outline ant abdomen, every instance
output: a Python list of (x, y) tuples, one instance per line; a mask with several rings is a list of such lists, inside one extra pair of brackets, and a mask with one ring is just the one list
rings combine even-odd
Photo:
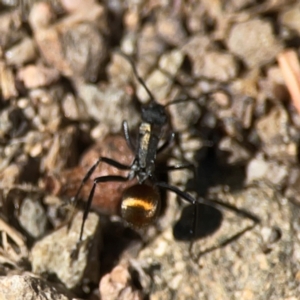
[(161, 199), (160, 194), (158, 190), (155, 186), (151, 185), (143, 184), (137, 184), (125, 190), (122, 200), (121, 205), (121, 215), (124, 220), (131, 226), (136, 228), (148, 226), (155, 221), (159, 213), (160, 209), (160, 205)]

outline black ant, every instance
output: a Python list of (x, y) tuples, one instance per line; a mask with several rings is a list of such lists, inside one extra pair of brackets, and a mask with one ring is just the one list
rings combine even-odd
[[(217, 208), (223, 206), (234, 210), (257, 223), (257, 218), (244, 211), (239, 212), (236, 208), (229, 207), (220, 203), (211, 203), (211, 201), (200, 198), (196, 198), (174, 186), (163, 181), (159, 181), (156, 176), (155, 167), (157, 155), (170, 146), (175, 137), (175, 132), (170, 133), (169, 137), (160, 145), (163, 135), (165, 126), (168, 124), (168, 116), (166, 110), (167, 106), (189, 100), (195, 101), (197, 99), (187, 98), (175, 100), (165, 105), (159, 104), (143, 80), (139, 75), (133, 62), (128, 56), (121, 52), (119, 52), (131, 65), (135, 76), (147, 93), (150, 99), (149, 103), (141, 108), (141, 122), (138, 133), (137, 146), (131, 140), (127, 121), (123, 121), (122, 126), (125, 139), (129, 148), (135, 153), (135, 157), (131, 165), (125, 165), (115, 160), (105, 157), (100, 157), (88, 171), (81, 182), (76, 194), (72, 201), (75, 207), (81, 191), (84, 185), (89, 179), (99, 164), (102, 162), (121, 170), (127, 170), (129, 174), (125, 177), (112, 175), (96, 177), (89, 195), (84, 212), (79, 238), (77, 243), (77, 247), (82, 240), (84, 226), (90, 210), (96, 186), (98, 183), (113, 182), (123, 182), (137, 179), (138, 183), (128, 188), (124, 191), (121, 203), (120, 212), (123, 219), (131, 226), (135, 228), (139, 228), (147, 226), (154, 222), (160, 212), (161, 198), (158, 189), (159, 188), (173, 192), (183, 199), (187, 201), (195, 207), (193, 226), (194, 234), (197, 226), (197, 204), (205, 204)], [(195, 165), (188, 163), (178, 165), (166, 166), (164, 171), (169, 171), (185, 169), (192, 169), (196, 177)], [(191, 242), (190, 251), (192, 246)]]
[[(135, 153), (135, 157), (131, 165), (124, 165), (115, 160), (105, 157), (100, 157), (88, 171), (84, 177), (79, 187), (75, 196), (72, 200), (75, 206), (78, 200), (81, 190), (100, 163), (105, 163), (121, 170), (127, 170), (129, 174), (125, 177), (112, 175), (96, 177), (89, 195), (84, 212), (78, 243), (81, 242), (86, 219), (90, 210), (95, 190), (97, 184), (111, 181), (120, 182), (129, 181), (136, 178), (138, 183), (125, 190), (122, 198), (120, 211), (123, 219), (131, 226), (137, 228), (147, 226), (153, 222), (158, 216), (160, 209), (161, 197), (158, 188), (160, 188), (171, 191), (192, 204), (197, 203), (196, 199), (189, 194), (166, 182), (158, 181), (156, 177), (155, 170), (156, 157), (172, 143), (176, 135), (172, 132), (162, 145), (159, 145), (163, 135), (163, 130), (168, 123), (168, 118), (165, 107), (176, 102), (171, 102), (164, 106), (157, 103), (154, 97), (138, 73), (134, 64), (129, 57), (122, 53), (119, 53), (130, 62), (134, 73), (139, 83), (143, 86), (150, 98), (150, 102), (141, 108), (141, 117), (142, 121), (139, 127), (137, 144), (136, 148), (130, 137), (128, 123), (124, 120), (122, 125), (125, 139), (130, 149)], [(167, 166), (166, 171), (194, 168), (193, 164), (187, 163), (176, 166)]]

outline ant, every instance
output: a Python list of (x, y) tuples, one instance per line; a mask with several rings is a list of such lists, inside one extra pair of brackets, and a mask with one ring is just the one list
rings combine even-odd
[[(165, 107), (183, 100), (172, 101), (166, 105), (162, 105), (157, 102), (147, 86), (139, 75), (133, 62), (128, 56), (121, 52), (118, 53), (128, 60), (132, 67), (135, 76), (148, 94), (150, 99), (149, 103), (141, 108), (141, 117), (142, 121), (139, 126), (137, 143), (137, 147), (132, 141), (129, 132), (129, 127), (127, 121), (123, 121), (122, 126), (125, 139), (129, 148), (135, 153), (135, 157), (131, 165), (125, 165), (117, 161), (107, 157), (100, 157), (91, 167), (83, 178), (75, 196), (72, 200), (75, 207), (84, 184), (89, 180), (89, 179), (100, 163), (105, 163), (118, 169), (128, 171), (127, 177), (111, 175), (96, 177), (89, 195), (84, 212), (79, 238), (77, 244), (81, 243), (85, 222), (89, 213), (97, 184), (114, 181), (119, 182), (129, 181), (136, 178), (138, 183), (126, 189), (123, 194), (120, 210), (121, 216), (130, 226), (136, 228), (145, 227), (154, 222), (160, 212), (161, 197), (158, 189), (161, 188), (175, 193), (182, 198), (194, 205), (197, 201), (194, 197), (174, 186), (162, 181), (158, 181), (155, 172), (156, 157), (167, 148), (171, 145), (175, 137), (175, 132), (170, 133), (169, 137), (160, 145), (165, 127), (168, 123), (168, 116)], [(195, 168), (193, 164), (189, 163), (178, 165), (165, 167), (166, 171), (177, 170), (191, 168)]]
[[(89, 179), (100, 163), (105, 163), (118, 169), (128, 171), (127, 177), (113, 175), (101, 176), (95, 178), (87, 200), (77, 244), (76, 251), (82, 240), (84, 226), (90, 210), (94, 195), (95, 190), (98, 183), (113, 182), (123, 182), (136, 179), (138, 183), (126, 189), (123, 193), (120, 210), (121, 216), (130, 227), (137, 228), (146, 227), (155, 221), (159, 213), (161, 204), (161, 200), (159, 189), (160, 188), (174, 193), (191, 204), (195, 207), (192, 233), (195, 237), (197, 224), (198, 204), (205, 204), (216, 208), (225, 207), (233, 210), (254, 221), (255, 225), (259, 222), (257, 218), (251, 214), (232, 207), (221, 202), (212, 203), (211, 201), (200, 198), (195, 198), (188, 193), (178, 188), (163, 181), (159, 181), (156, 176), (156, 156), (170, 146), (175, 138), (175, 133), (171, 132), (168, 137), (161, 143), (165, 127), (168, 123), (168, 116), (166, 110), (167, 106), (188, 100), (197, 101), (197, 99), (191, 98), (178, 99), (164, 105), (159, 104), (143, 80), (139, 75), (133, 62), (125, 53), (117, 52), (122, 56), (130, 63), (134, 74), (136, 78), (146, 91), (150, 99), (149, 103), (141, 107), (141, 122), (139, 126), (137, 142), (136, 146), (132, 141), (129, 132), (129, 127), (127, 121), (123, 121), (122, 126), (125, 139), (129, 148), (135, 153), (135, 157), (131, 165), (125, 165), (113, 159), (106, 157), (100, 157), (91, 167), (83, 178), (75, 196), (72, 201), (76, 207), (79, 196), (84, 185)], [(178, 165), (166, 166), (164, 170), (165, 172), (184, 169), (192, 169), (196, 178), (196, 166), (190, 162)], [(189, 250), (191, 253), (192, 243), (190, 243)], [(201, 96), (208, 97), (210, 93)]]

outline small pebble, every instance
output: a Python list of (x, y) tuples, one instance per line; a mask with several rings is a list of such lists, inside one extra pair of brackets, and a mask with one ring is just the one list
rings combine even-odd
[(275, 59), (277, 54), (281, 51), (282, 45), (273, 33), (273, 29), (270, 23), (266, 21), (259, 19), (254, 19), (242, 23), (238, 23), (233, 26), (229, 34), (228, 42), (228, 46), (231, 51), (242, 59), (249, 67), (262, 66), (270, 62)]

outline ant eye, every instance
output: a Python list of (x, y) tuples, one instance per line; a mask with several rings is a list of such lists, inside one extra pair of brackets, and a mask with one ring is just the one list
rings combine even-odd
[(129, 188), (124, 192), (121, 205), (121, 214), (123, 219), (130, 225), (134, 227), (142, 227), (147, 226), (153, 222), (156, 218), (159, 212), (160, 206), (160, 195), (158, 191), (154, 186), (150, 186), (145, 184), (138, 184)]

